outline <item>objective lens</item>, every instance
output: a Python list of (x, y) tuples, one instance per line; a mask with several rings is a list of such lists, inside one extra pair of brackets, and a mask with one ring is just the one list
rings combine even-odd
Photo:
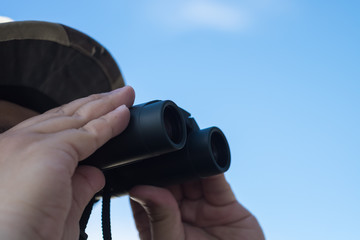
[(183, 137), (182, 125), (181, 116), (180, 116), (178, 111), (172, 106), (166, 106), (164, 110), (164, 122), (166, 130), (166, 131), (169, 137), (175, 144), (179, 144), (181, 141)]
[(222, 168), (226, 167), (227, 163), (228, 163), (229, 157), (228, 147), (226, 141), (222, 135), (218, 132), (213, 132), (213, 134), (211, 136), (211, 149), (214, 157), (217, 164)]

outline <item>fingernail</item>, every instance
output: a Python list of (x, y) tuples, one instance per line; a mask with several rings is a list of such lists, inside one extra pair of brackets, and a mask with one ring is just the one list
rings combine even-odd
[(123, 90), (123, 87), (119, 88), (118, 88), (111, 91), (110, 93), (115, 93), (119, 92)]
[(121, 111), (128, 108), (127, 107), (125, 104), (124, 104), (120, 106), (115, 109)]
[(122, 91), (126, 88), (128, 88), (128, 86), (124, 86), (113, 90), (112, 92), (114, 93)]

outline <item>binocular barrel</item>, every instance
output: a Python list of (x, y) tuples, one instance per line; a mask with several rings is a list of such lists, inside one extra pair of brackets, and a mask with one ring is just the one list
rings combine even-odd
[(102, 170), (116, 167), (136, 161), (156, 156), (183, 148), (186, 142), (187, 135), (185, 121), (176, 104), (171, 101), (154, 101), (134, 106), (130, 110), (130, 120), (128, 125), (124, 132), (110, 140), (87, 159), (84, 162), (84, 164), (96, 166)]
[(137, 185), (142, 185), (165, 186), (184, 182), (188, 180), (210, 176), (225, 172), (230, 167), (230, 153), (226, 139), (220, 129), (213, 127), (189, 134), (187, 143), (183, 149), (141, 161), (118, 168), (111, 169), (104, 172), (106, 179), (106, 186), (112, 196), (120, 196), (125, 194), (133, 187)]
[(230, 166), (230, 149), (225, 136), (219, 128), (215, 127), (200, 129), (195, 120), (184, 110), (171, 101), (161, 101), (157, 100), (134, 106), (130, 110), (130, 123), (124, 132), (110, 140), (87, 159), (82, 162), (83, 165), (92, 165), (98, 167), (104, 172), (106, 179), (106, 187), (112, 196), (119, 196), (125, 194), (135, 185), (146, 185), (165, 186), (170, 184), (181, 183), (187, 180), (211, 176), (227, 171)]

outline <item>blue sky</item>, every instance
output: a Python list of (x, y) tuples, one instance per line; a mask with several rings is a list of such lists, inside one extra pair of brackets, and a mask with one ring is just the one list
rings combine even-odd
[[(127, 83), (136, 89), (138, 103), (156, 99), (170, 99), (193, 114), (201, 128), (217, 125), (225, 132), (231, 148), (232, 166), (226, 175), (240, 201), (258, 217), (268, 240), (360, 239), (360, 186), (360, 107), (360, 30), (360, 3), (356, 1), (260, 0), (246, 1), (208, 0), (98, 1), (7, 1), (1, 5), (0, 14), (18, 20), (42, 20), (61, 23), (70, 26), (90, 35), (104, 45), (112, 54), (119, 64)], [(138, 239), (133, 223), (127, 197), (112, 200), (112, 226), (114, 239)], [(100, 205), (93, 212), (88, 231), (90, 240), (100, 239)]]

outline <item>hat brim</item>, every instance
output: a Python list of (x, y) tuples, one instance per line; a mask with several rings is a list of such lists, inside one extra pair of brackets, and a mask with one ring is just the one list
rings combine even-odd
[(39, 112), (43, 112), (49, 109), (95, 93), (105, 92), (125, 85), (120, 69), (108, 51), (100, 44), (90, 37), (74, 29), (60, 24), (34, 21), (25, 21), (21, 22), (0, 23), (0, 99), (10, 101)]

